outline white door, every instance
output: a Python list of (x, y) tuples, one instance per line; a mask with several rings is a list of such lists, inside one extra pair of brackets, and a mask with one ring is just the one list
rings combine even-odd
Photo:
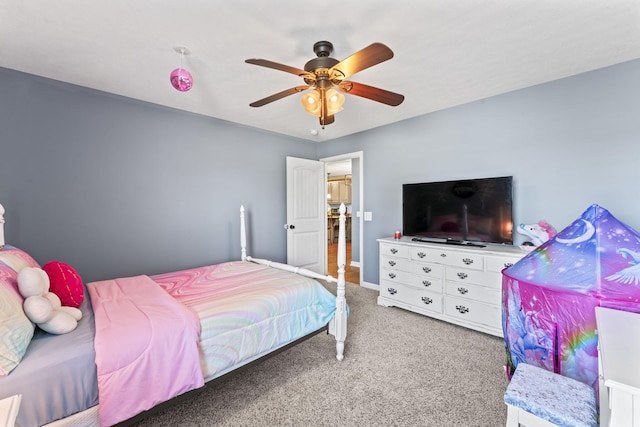
[(291, 157), (286, 157), (287, 188), (286, 192), (287, 204), (287, 223), (285, 227), (287, 231), (287, 264), (311, 270), (320, 274), (326, 274), (326, 253), (325, 249), (326, 233), (326, 200), (325, 177), (325, 164), (322, 162)]

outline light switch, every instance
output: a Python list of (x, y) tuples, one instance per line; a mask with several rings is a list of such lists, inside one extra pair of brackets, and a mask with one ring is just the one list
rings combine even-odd
[(365, 210), (364, 215), (364, 221), (372, 221), (372, 212), (366, 212)]

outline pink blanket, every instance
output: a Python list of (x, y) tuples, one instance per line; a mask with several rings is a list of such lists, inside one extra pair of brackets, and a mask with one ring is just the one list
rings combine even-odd
[(198, 347), (200, 328), (199, 319), (195, 313), (177, 301), (147, 276), (132, 277), (89, 283), (88, 288), (95, 315), (96, 331), (95, 344), (99, 394), (99, 414), (101, 426), (111, 426), (189, 390), (203, 386), (204, 382), (200, 362)]

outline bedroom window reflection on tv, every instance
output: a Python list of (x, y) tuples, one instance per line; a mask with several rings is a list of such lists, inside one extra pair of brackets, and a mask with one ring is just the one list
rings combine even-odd
[(512, 176), (501, 177), (407, 184), (403, 184), (403, 235), (408, 236), (437, 239), (444, 239), (504, 244), (513, 244), (512, 201)]

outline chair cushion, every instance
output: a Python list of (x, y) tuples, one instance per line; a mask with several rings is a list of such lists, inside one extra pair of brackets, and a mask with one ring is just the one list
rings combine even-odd
[(578, 381), (529, 364), (519, 363), (504, 396), (504, 403), (517, 407), (538, 417), (546, 420), (554, 424), (570, 427), (597, 427), (596, 400), (593, 388)]

